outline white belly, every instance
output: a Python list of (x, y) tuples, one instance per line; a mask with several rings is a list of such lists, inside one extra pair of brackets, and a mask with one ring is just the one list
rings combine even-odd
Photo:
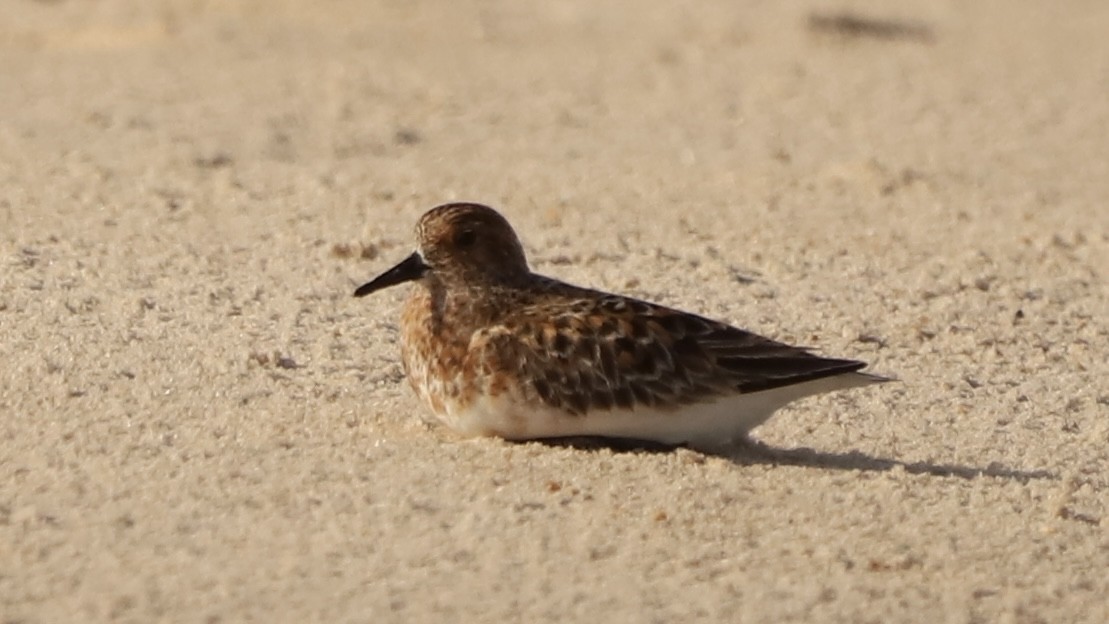
[(509, 392), (496, 397), (481, 396), (465, 407), (449, 404), (441, 418), (449, 426), (466, 435), (492, 435), (514, 440), (578, 436), (598, 436), (653, 441), (665, 444), (687, 444), (693, 447), (712, 448), (728, 445), (743, 437), (752, 429), (762, 424), (778, 409), (795, 400), (820, 393), (872, 384), (882, 379), (862, 373), (850, 373), (765, 391), (725, 397), (715, 401), (683, 406), (667, 410), (647, 407), (590, 412), (584, 415), (573, 415), (540, 403), (520, 402)]

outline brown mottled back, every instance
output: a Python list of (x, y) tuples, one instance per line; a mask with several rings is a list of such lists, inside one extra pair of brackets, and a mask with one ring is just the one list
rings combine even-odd
[(518, 299), (527, 302), (502, 323), (477, 330), (466, 363), (490, 374), (506, 372), (530, 381), (530, 391), (544, 403), (579, 415), (594, 410), (643, 406), (672, 408), (734, 394), (759, 391), (857, 370), (865, 363), (819, 357), (802, 348), (793, 347), (712, 320), (631, 298), (583, 289), (542, 277), (526, 296), (517, 292)]

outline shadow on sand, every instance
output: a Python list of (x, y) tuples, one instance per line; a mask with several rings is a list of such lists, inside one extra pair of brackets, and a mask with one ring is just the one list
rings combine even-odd
[[(782, 449), (770, 446), (758, 441), (748, 440), (722, 452), (704, 452), (705, 455), (721, 457), (741, 466), (766, 465), (781, 465), (851, 471), (884, 472), (901, 467), (906, 473), (969, 479), (989, 477), (1025, 482), (1042, 479), (1057, 480), (1059, 476), (1047, 470), (1022, 470), (1009, 468), (994, 462), (982, 467), (953, 464), (936, 464), (928, 462), (909, 462), (873, 456), (856, 451), (841, 453), (820, 451), (808, 448)], [(683, 447), (666, 445), (654, 442), (624, 439), (575, 437), (537, 440), (545, 445), (586, 450), (607, 449), (622, 453), (667, 453)]]

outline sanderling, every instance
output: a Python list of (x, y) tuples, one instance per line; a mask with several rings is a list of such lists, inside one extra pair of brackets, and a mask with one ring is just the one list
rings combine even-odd
[(880, 382), (888, 378), (861, 372), (866, 362), (828, 358), (696, 315), (628, 297), (570, 285), (530, 271), (519, 239), (507, 220), (492, 208), (474, 203), (451, 203), (434, 208), (423, 215), (416, 226), (417, 250), (396, 266), (358, 288), (353, 295), (361, 297), (403, 282), (416, 281), (404, 306), (400, 330), (402, 359), (409, 383), (442, 422), (463, 434), (497, 436), (513, 440), (573, 437), (619, 438), (714, 449), (739, 441), (783, 406), (805, 396)]

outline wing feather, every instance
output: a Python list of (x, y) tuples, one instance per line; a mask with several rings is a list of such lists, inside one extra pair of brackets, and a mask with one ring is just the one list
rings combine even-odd
[(672, 408), (734, 394), (756, 392), (864, 369), (864, 362), (828, 358), (716, 321), (636, 299), (614, 295), (595, 296), (595, 291), (581, 291), (582, 297), (546, 301), (517, 309), (505, 323), (480, 330), (471, 341), (471, 356), (487, 375), (508, 375), (524, 382), (518, 386), (530, 397), (577, 415), (596, 410), (645, 406)]

